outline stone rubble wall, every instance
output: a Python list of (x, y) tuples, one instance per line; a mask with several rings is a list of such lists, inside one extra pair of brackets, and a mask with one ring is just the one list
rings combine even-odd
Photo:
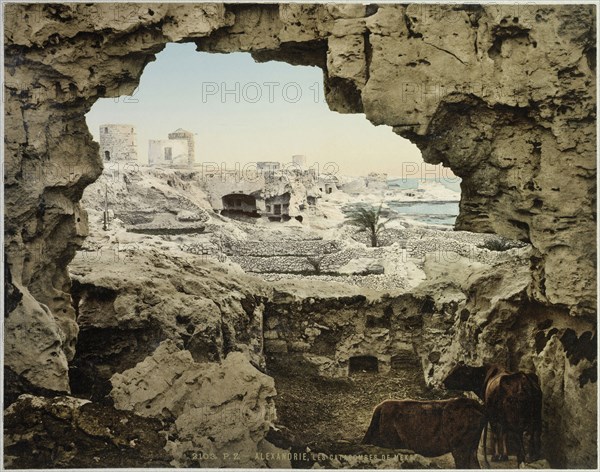
[(338, 250), (339, 242), (318, 240), (310, 239), (312, 240), (284, 241), (231, 241), (229, 251), (238, 256), (255, 256), (260, 257), (285, 256), (298, 256), (326, 254), (334, 252)]
[[(351, 298), (327, 299), (323, 300), (311, 299), (298, 302), (269, 304), (265, 312), (264, 348), (266, 356), (275, 356), (300, 354), (313, 365), (316, 373), (330, 377), (344, 377), (348, 375), (348, 363), (350, 356), (371, 355), (379, 359), (382, 371), (389, 370), (391, 353), (400, 350), (412, 349), (411, 336), (397, 324), (393, 322), (385, 310), (386, 305), (381, 303), (370, 303), (362, 296)], [(414, 353), (415, 361), (418, 356)]]
[[(491, 250), (481, 246), (487, 241), (498, 241), (492, 236), (486, 237), (479, 234), (433, 230), (399, 230), (389, 229), (381, 233), (382, 246), (374, 248), (364, 245), (353, 245), (345, 244), (340, 241), (286, 241), (282, 242), (264, 241), (228, 241), (225, 251), (231, 260), (238, 264), (247, 272), (266, 274), (287, 274), (318, 275), (314, 266), (309, 260), (320, 260), (320, 272), (338, 272), (338, 275), (348, 275), (339, 271), (344, 265), (359, 259), (368, 259), (376, 263), (396, 261), (397, 265), (405, 265), (409, 262), (422, 266), (427, 256), (436, 257), (441, 263), (450, 258), (463, 257), (486, 264), (493, 264), (520, 256), (524, 244), (517, 242), (509, 242), (505, 251)], [(348, 236), (363, 242), (369, 239), (364, 232), (346, 231)], [(326, 274), (327, 280), (336, 280), (332, 275)], [(366, 266), (358, 272), (367, 271)]]

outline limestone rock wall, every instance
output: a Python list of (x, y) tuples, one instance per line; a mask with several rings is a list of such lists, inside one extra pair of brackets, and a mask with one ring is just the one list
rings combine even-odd
[[(79, 202), (84, 188), (101, 174), (102, 164), (98, 148), (87, 128), (84, 116), (98, 97), (119, 96), (133, 91), (146, 64), (170, 41), (179, 41), (185, 36), (202, 36), (234, 20), (223, 5), (205, 4), (181, 10), (179, 5), (121, 5), (117, 4), (69, 5), (40, 5), (8, 7), (5, 15), (6, 73), (5, 138), (5, 253), (12, 275), (12, 283), (22, 294), (30, 294), (38, 306), (34, 309), (15, 308), (24, 314), (18, 322), (26, 326), (36, 324), (37, 313), (43, 311), (52, 314), (42, 336), (39, 330), (22, 330), (19, 334), (19, 347), (13, 352), (7, 351), (7, 364), (18, 374), (25, 374), (32, 383), (61, 390), (66, 389), (64, 364), (60, 362), (47, 364), (43, 374), (23, 353), (23, 346), (36, 346), (42, 357), (50, 357), (58, 336), (59, 349), (67, 360), (73, 359), (78, 329), (70, 296), (70, 281), (66, 267), (87, 234), (87, 217)], [(64, 377), (59, 382), (47, 383), (47, 376)]]
[(110, 391), (109, 379), (115, 374), (132, 368), (152, 353), (162, 341), (169, 340), (188, 352), (196, 362), (221, 362), (231, 351), (243, 352), (255, 366), (264, 366), (262, 341), (263, 301), (270, 294), (266, 288), (239, 274), (226, 273), (202, 257), (177, 250), (176, 246), (160, 251), (143, 248), (141, 244), (122, 245), (120, 253), (102, 258), (76, 258), (70, 267), (74, 278), (73, 293), (80, 329), (76, 354), (70, 366), (70, 381), (73, 393), (96, 400), (102, 400)]
[(97, 177), (102, 167), (97, 144), (92, 141), (83, 117), (97, 98), (132, 93), (144, 68), (168, 42), (195, 41), (200, 51), (251, 51), (258, 60), (284, 60), (294, 64), (313, 64), (323, 68), (329, 106), (337, 112), (362, 112), (375, 124), (386, 124), (418, 144), (426, 161), (446, 163), (464, 180), (458, 228), (529, 240), (537, 250), (532, 262), (531, 296), (543, 303), (564, 305), (575, 313), (593, 314), (595, 303), (595, 79), (594, 6), (516, 6), (328, 5), (116, 4), (7, 5), (5, 30), (6, 48), (6, 253), (15, 284), (51, 311), (66, 359), (72, 359), (77, 330), (69, 297), (69, 280), (65, 268), (87, 231), (86, 218), (78, 202), (84, 187)]
[(470, 365), (499, 364), (511, 369), (534, 372), (539, 376), (543, 394), (543, 454), (553, 467), (594, 468), (597, 462), (596, 449), (597, 434), (596, 387), (597, 364), (595, 324), (579, 319), (573, 319), (565, 309), (551, 309), (530, 299), (528, 289), (532, 275), (527, 264), (516, 264), (514, 260), (490, 268), (466, 258), (460, 258), (441, 270), (438, 263), (428, 257), (424, 265), (428, 280), (413, 294), (417, 299), (430, 299), (428, 314), (423, 315), (423, 326), (416, 339), (415, 346), (420, 355), (426, 380), (432, 385), (438, 385), (455, 363), (461, 360)]
[[(220, 363), (195, 362), (189, 351), (180, 350), (172, 341), (165, 341), (148, 357), (133, 368), (110, 378), (113, 388), (111, 394), (117, 409), (130, 410), (143, 417), (164, 417), (173, 421), (165, 449), (174, 456), (172, 465), (178, 467), (221, 467), (234, 465), (238, 467), (264, 467), (268, 464), (257, 458), (257, 452), (275, 452), (279, 450), (264, 438), (276, 418), (274, 400), (276, 393), (273, 379), (255, 368), (241, 352), (231, 353)], [(277, 465), (281, 467), (290, 467), (289, 461)]]
[[(577, 399), (572, 405), (594, 405), (585, 396), (591, 383), (582, 383), (581, 369), (594, 369), (594, 360), (575, 361), (569, 350), (595, 339), (596, 247), (595, 7), (591, 5), (375, 5), (73, 4), (11, 4), (5, 6), (5, 254), (11, 277), (8, 287), (5, 358), (7, 365), (33, 385), (67, 391), (66, 362), (74, 358), (78, 330), (67, 267), (87, 233), (87, 217), (79, 202), (84, 188), (99, 176), (103, 164), (83, 117), (98, 98), (123, 96), (134, 90), (146, 64), (169, 42), (195, 41), (199, 50), (219, 52), (250, 51), (258, 61), (283, 60), (293, 64), (317, 65), (323, 68), (327, 100), (332, 111), (363, 114), (374, 124), (387, 124), (419, 146), (427, 163), (443, 162), (462, 178), (461, 212), (456, 227), (530, 241), (534, 249), (530, 266), (531, 275), (522, 304), (536, 303), (566, 326), (550, 337), (560, 336), (562, 348), (554, 340), (543, 347), (547, 366), (565, 361), (566, 390), (555, 398)], [(578, 438), (589, 411), (573, 406), (555, 419), (554, 426), (568, 429), (564, 436), (581, 451), (569, 458), (567, 446), (557, 448), (567, 464), (583, 464), (590, 457), (589, 444)], [(512, 321), (514, 305), (502, 312)]]

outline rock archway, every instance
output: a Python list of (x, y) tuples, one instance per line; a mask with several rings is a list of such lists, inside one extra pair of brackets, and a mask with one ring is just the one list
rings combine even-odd
[(256, 198), (254, 196), (238, 193), (224, 195), (222, 198), (223, 206), (222, 214), (224, 212), (237, 212), (245, 214), (257, 214)]
[[(374, 125), (386, 124), (418, 145), (426, 162), (447, 164), (462, 180), (462, 199), (456, 228), (527, 240), (535, 247), (528, 298), (550, 313), (572, 314), (575, 340), (586, 330), (595, 331), (596, 241), (595, 12), (593, 5), (531, 6), (345, 5), (105, 4), (5, 5), (5, 143), (6, 253), (8, 309), (5, 325), (5, 364), (36, 386), (67, 391), (67, 361), (73, 357), (77, 330), (67, 267), (87, 232), (86, 214), (78, 203), (85, 187), (102, 173), (102, 159), (83, 118), (98, 98), (132, 94), (145, 67), (168, 42), (194, 42), (202, 52), (250, 51), (257, 61), (277, 60), (323, 68), (328, 107), (340, 113), (363, 113)], [(579, 391), (570, 391), (570, 402), (593, 402)], [(565, 353), (565, 363), (575, 362)]]

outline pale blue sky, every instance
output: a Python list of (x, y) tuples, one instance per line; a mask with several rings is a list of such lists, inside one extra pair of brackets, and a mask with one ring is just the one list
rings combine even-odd
[(245, 163), (266, 160), (290, 162), (293, 154), (305, 154), (309, 163), (337, 162), (341, 174), (362, 175), (372, 171), (401, 175), (402, 161), (422, 163), (420, 152), (413, 144), (393, 133), (391, 128), (386, 126), (375, 127), (362, 115), (344, 115), (329, 110), (323, 97), (322, 70), (316, 67), (293, 66), (278, 62), (256, 63), (248, 53), (214, 54), (196, 52), (194, 44), (169, 44), (144, 71), (138, 89), (132, 98), (100, 99), (86, 116), (90, 130), (97, 141), (99, 125), (106, 123), (125, 123), (134, 125), (137, 129), (138, 155), (140, 162), (147, 163), (148, 139), (166, 139), (169, 132), (181, 127), (196, 133), (196, 162)]

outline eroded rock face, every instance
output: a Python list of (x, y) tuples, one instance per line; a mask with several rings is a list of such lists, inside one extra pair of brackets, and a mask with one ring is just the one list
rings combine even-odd
[[(578, 438), (596, 403), (585, 397), (594, 381), (595, 359), (574, 360), (571, 347), (595, 338), (596, 275), (595, 270), (596, 163), (595, 158), (595, 11), (592, 5), (503, 5), (497, 6), (379, 5), (68, 4), (64, 5), (12, 4), (5, 7), (5, 142), (6, 262), (10, 267), (13, 288), (7, 304), (5, 361), (10, 368), (36, 386), (68, 391), (66, 362), (74, 358), (78, 328), (71, 299), (67, 266), (87, 233), (87, 216), (78, 203), (85, 187), (100, 175), (102, 164), (83, 117), (98, 97), (117, 97), (134, 91), (144, 68), (168, 42), (195, 41), (199, 50), (216, 52), (251, 51), (257, 60), (276, 60), (323, 67), (328, 104), (333, 111), (364, 114), (373, 124), (387, 124), (419, 146), (426, 162), (447, 164), (464, 180), (458, 228), (499, 234), (530, 241), (534, 249), (526, 289), (503, 311), (488, 313), (504, 320), (498, 328), (513, 330), (515, 304), (523, 303), (522, 310), (543, 313), (562, 326), (549, 337), (564, 339), (562, 349), (552, 340), (543, 347), (548, 383), (556, 386), (555, 406), (565, 397), (577, 399), (554, 424), (579, 450), (572, 458), (561, 445), (556, 459), (558, 465), (588, 465), (596, 449)], [(550, 379), (554, 364), (564, 360), (563, 348), (571, 366), (564, 369), (569, 394), (559, 392), (560, 381)], [(515, 366), (528, 356), (525, 348), (516, 354)], [(536, 335), (530, 323), (522, 335)], [(576, 321), (567, 315), (583, 315)]]
[(133, 367), (153, 352), (162, 341), (171, 340), (190, 353), (196, 362), (220, 362), (232, 351), (244, 352), (256, 366), (264, 365), (262, 346), (263, 301), (269, 294), (269, 290), (260, 283), (249, 284), (249, 279), (242, 274), (229, 273), (201, 257), (181, 251), (174, 242), (170, 248), (152, 249), (141, 243), (115, 245), (115, 251), (108, 252), (106, 246), (101, 255), (78, 257), (72, 262), (71, 269), (74, 278), (73, 293), (80, 329), (77, 353), (71, 364), (71, 383), (73, 392), (99, 401), (110, 392), (109, 380), (112, 375)]
[(375, 124), (387, 124), (419, 145), (427, 162), (445, 162), (463, 179), (463, 193), (458, 228), (494, 232), (531, 241), (537, 252), (533, 260), (532, 296), (543, 303), (565, 305), (575, 313), (591, 313), (595, 305), (595, 224), (595, 125), (594, 11), (592, 6), (517, 6), (468, 7), (413, 5), (259, 5), (187, 4), (8, 5), (6, 12), (6, 207), (7, 259), (16, 282), (49, 308), (62, 335), (62, 348), (68, 360), (73, 356), (77, 329), (69, 297), (69, 280), (65, 268), (87, 231), (86, 218), (78, 203), (84, 187), (99, 175), (102, 164), (83, 117), (97, 98), (132, 93), (145, 66), (170, 41), (195, 41), (200, 50), (220, 52), (251, 51), (258, 60), (284, 60), (294, 64), (317, 65), (324, 68), (328, 102), (333, 111), (362, 112)]
[[(267, 443), (265, 436), (276, 417), (273, 399), (276, 393), (273, 379), (252, 366), (245, 355), (239, 352), (229, 354), (221, 363), (196, 363), (190, 352), (178, 349), (172, 341), (164, 341), (155, 352), (133, 368), (110, 378), (113, 386), (111, 393), (116, 408), (132, 411), (141, 416), (150, 417), (165, 417), (174, 421), (165, 448), (175, 457), (171, 465), (178, 467), (218, 467), (234, 465), (238, 467), (263, 467), (268, 464), (256, 457), (258, 452), (285, 452)], [(280, 467), (291, 467), (289, 463), (279, 463)]]
[(5, 334), (4, 338), (5, 354), (4, 360), (8, 367), (27, 381), (37, 386), (56, 391), (69, 391), (68, 378), (68, 362), (62, 347), (65, 340), (63, 332), (56, 324), (55, 320), (49, 308), (45, 305), (39, 303), (27, 290), (23, 289), (23, 295), (20, 301), (5, 322)]

